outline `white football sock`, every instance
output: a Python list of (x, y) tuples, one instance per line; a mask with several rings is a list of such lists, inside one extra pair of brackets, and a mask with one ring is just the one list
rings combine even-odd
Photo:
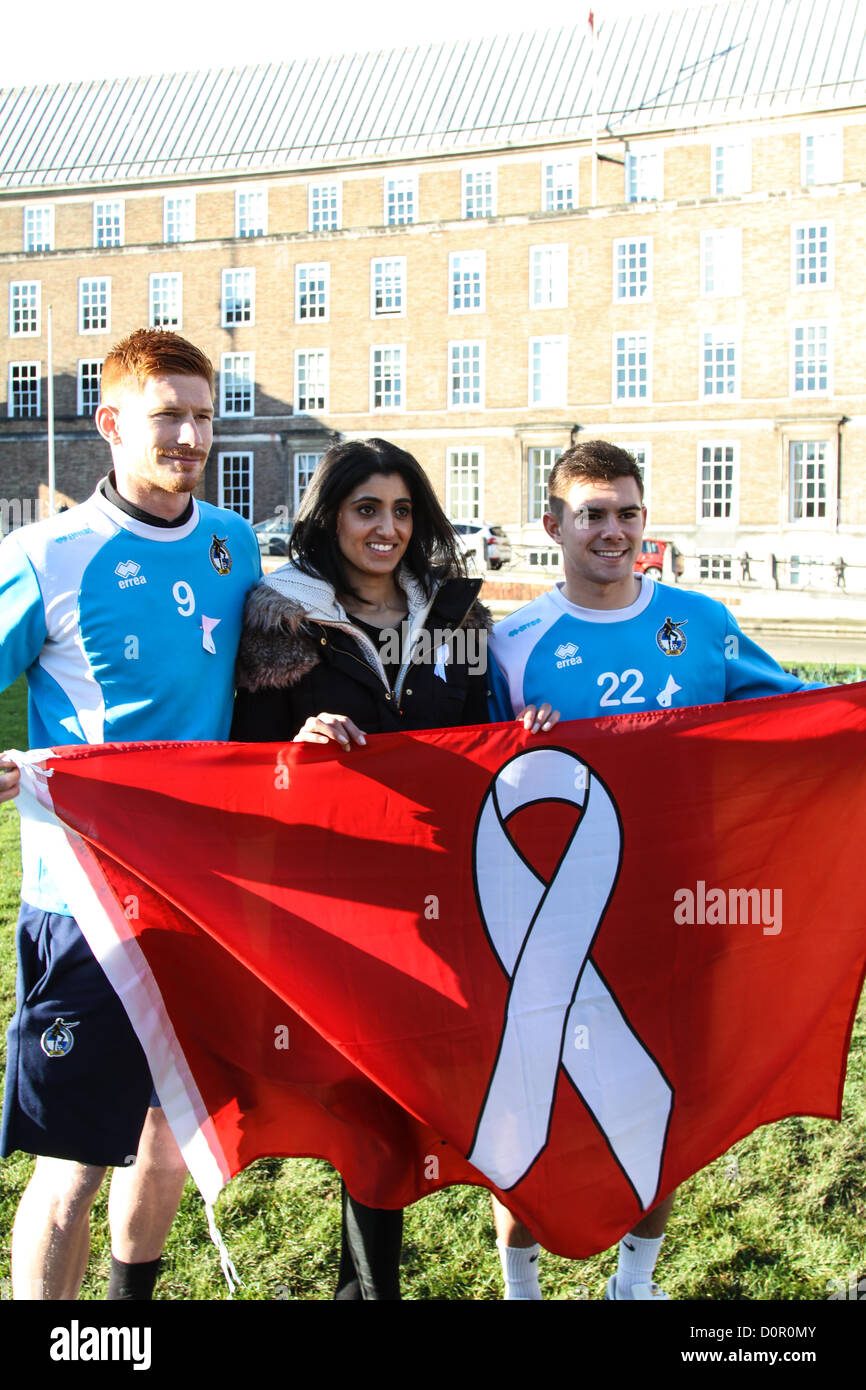
[(505, 1300), (542, 1300), (542, 1295), (538, 1280), (538, 1262), (540, 1247), (537, 1243), (530, 1247), (512, 1247), (504, 1245), (500, 1239), (496, 1241), (505, 1281)]
[(628, 1295), (634, 1284), (651, 1283), (655, 1265), (663, 1238), (640, 1238), (630, 1233), (620, 1241), (616, 1283), (617, 1298), (622, 1298)]

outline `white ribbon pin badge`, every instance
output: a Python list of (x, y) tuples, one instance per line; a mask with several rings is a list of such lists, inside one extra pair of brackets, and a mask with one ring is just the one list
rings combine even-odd
[[(617, 881), (622, 853), (622, 833), (617, 809), (605, 785), (589, 767), (569, 751), (546, 748), (522, 752), (500, 769), (486, 794), (476, 825), (474, 864), (480, 913), (495, 952), (511, 983), (499, 1050), (468, 1159), (503, 1191), (515, 1186), (527, 1173), (547, 1144), (560, 1064), (575, 1088), (645, 1210), (656, 1197), (674, 1091), (592, 962), (590, 952)], [(549, 884), (520, 855), (507, 830), (508, 817), (533, 803), (553, 801), (580, 807), (580, 819)], [(577, 1035), (587, 1039), (586, 1047), (574, 1047)]]

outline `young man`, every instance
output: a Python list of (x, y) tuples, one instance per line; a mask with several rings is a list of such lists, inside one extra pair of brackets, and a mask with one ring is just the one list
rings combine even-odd
[[(512, 719), (526, 705), (552, 701), (566, 720), (719, 702), (797, 691), (805, 687), (741, 632), (726, 606), (703, 595), (655, 583), (633, 572), (646, 520), (641, 476), (632, 455), (604, 441), (586, 441), (562, 454), (549, 478), (549, 507), (543, 519), (545, 530), (562, 549), (565, 581), (497, 624), (491, 637), (491, 718)], [(620, 1243), (617, 1273), (608, 1281), (606, 1299), (667, 1299), (652, 1277), (673, 1194), (648, 1213)], [(541, 1298), (537, 1277), (538, 1246), (527, 1229), (494, 1199), (497, 1237), (506, 1280), (506, 1298)]]
[[(85, 503), (13, 533), (0, 544), (0, 690), (26, 671), (29, 687), (29, 731), (31, 747), (143, 740), (206, 740), (227, 738), (232, 714), (234, 664), (246, 594), (260, 576), (259, 550), (250, 526), (238, 516), (192, 498), (212, 443), (213, 368), (202, 351), (170, 331), (140, 330), (116, 346), (105, 360), (96, 426), (112, 451), (113, 470)], [(15, 1298), (71, 1299), (78, 1295), (88, 1256), (90, 1209), (108, 1166), (114, 1167), (109, 1200), (113, 1255), (108, 1298), (151, 1298), (162, 1248), (183, 1188), (185, 1167), (154, 1095), (143, 1053), (123, 1009), (90, 951), (40, 853), (38, 827), (23, 836), (22, 906), (18, 929), (17, 1009), (9, 1030), (1, 1153), (19, 1149), (39, 1155), (12, 1232), (13, 1288)], [(0, 771), (0, 801), (17, 794), (18, 771)]]

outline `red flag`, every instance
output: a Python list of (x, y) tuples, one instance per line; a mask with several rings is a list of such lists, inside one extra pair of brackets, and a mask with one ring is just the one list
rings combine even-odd
[(493, 1186), (549, 1249), (579, 1257), (607, 1247), (658, 1199), (758, 1125), (796, 1112), (838, 1117), (851, 1024), (863, 977), (866, 933), (859, 861), (866, 831), (862, 776), (866, 685), (726, 705), (583, 721), (532, 738), (514, 725), (375, 737), (349, 754), (299, 745), (138, 745), (70, 750), (50, 760), (49, 799), (68, 832), (50, 826), (73, 908), (141, 1036), (165, 1110), (206, 1198), (259, 1155), (325, 1156), (341, 1170), (353, 1195), (373, 1206), (399, 1206), (455, 1181)]

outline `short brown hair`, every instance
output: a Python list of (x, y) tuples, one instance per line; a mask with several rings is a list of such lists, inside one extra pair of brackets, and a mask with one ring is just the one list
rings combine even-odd
[(212, 397), (214, 393), (214, 370), (211, 361), (203, 351), (175, 332), (154, 328), (136, 330), (114, 346), (104, 361), (101, 377), (101, 399), (107, 403), (129, 383), (134, 383), (141, 389), (149, 377), (168, 374), (199, 376), (207, 380)]
[(619, 477), (632, 477), (637, 484), (642, 503), (644, 494), (643, 480), (637, 462), (632, 454), (618, 446), (602, 440), (586, 440), (578, 443), (563, 453), (553, 466), (548, 480), (549, 510), (561, 521), (564, 500), (574, 483), (583, 481), (610, 482)]

